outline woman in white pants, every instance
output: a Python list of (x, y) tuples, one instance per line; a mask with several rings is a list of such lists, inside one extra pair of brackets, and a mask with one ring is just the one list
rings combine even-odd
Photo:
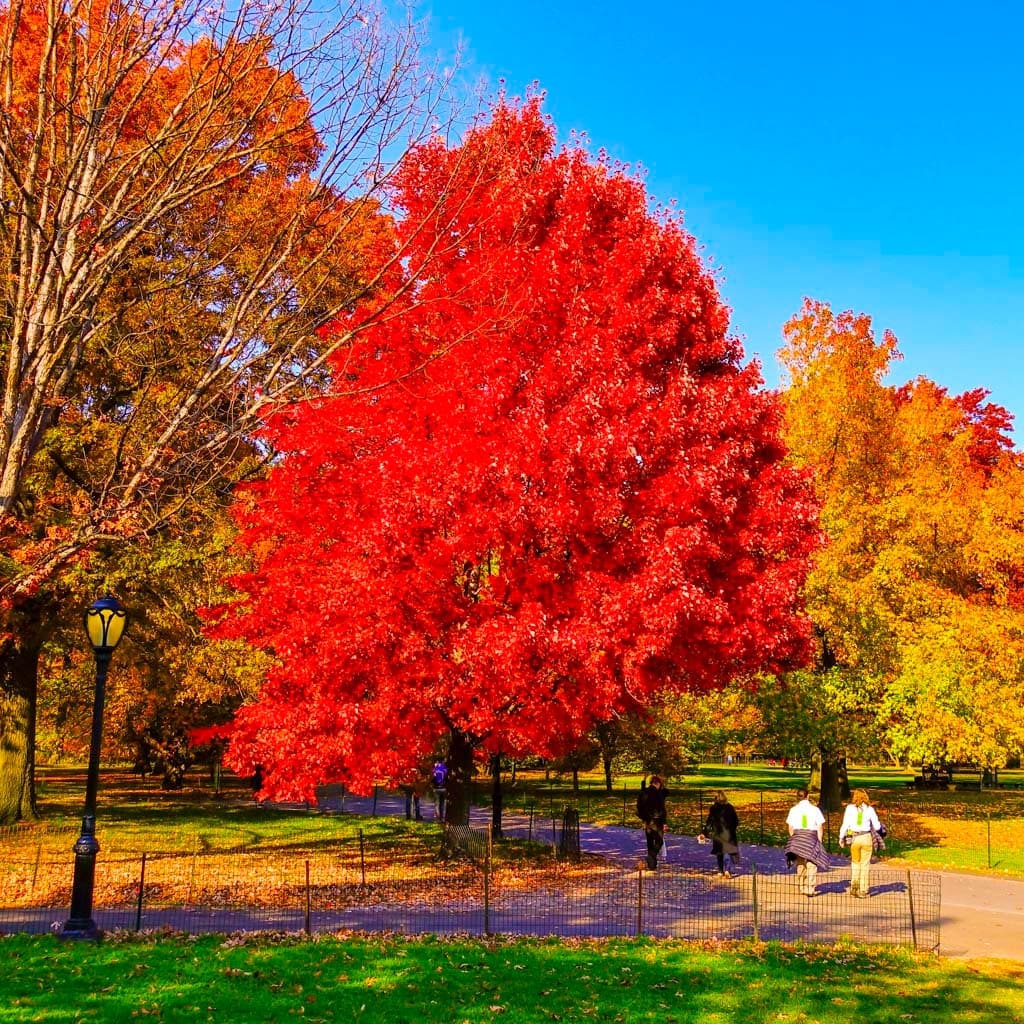
[(880, 831), (881, 825), (865, 789), (857, 789), (853, 792), (851, 801), (846, 807), (842, 824), (839, 833), (840, 846), (849, 844), (851, 855), (851, 894), (856, 897), (865, 898), (869, 896), (869, 872), (874, 846), (872, 833)]

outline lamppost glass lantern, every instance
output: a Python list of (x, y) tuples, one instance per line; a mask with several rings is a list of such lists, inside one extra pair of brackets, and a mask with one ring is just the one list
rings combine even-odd
[(96, 668), (96, 677), (86, 794), (81, 833), (73, 848), (75, 857), (70, 914), (60, 934), (66, 938), (95, 939), (101, 935), (92, 917), (96, 854), (100, 851), (95, 836), (95, 817), (106, 676), (113, 652), (122, 638), (126, 622), (126, 612), (115, 597), (108, 595), (93, 603), (84, 613), (84, 625), (93, 649)]
[(126, 613), (116, 598), (108, 595), (94, 602), (84, 613), (84, 624), (91, 644), (97, 655), (103, 652), (113, 652), (120, 642), (126, 623)]

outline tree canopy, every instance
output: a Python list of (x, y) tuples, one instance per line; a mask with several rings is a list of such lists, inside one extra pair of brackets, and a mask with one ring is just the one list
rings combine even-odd
[[(572, 745), (593, 723), (644, 703), (662, 689), (712, 687), (737, 674), (793, 666), (807, 656), (809, 633), (797, 596), (818, 537), (815, 504), (803, 472), (784, 465), (780, 408), (727, 330), (729, 314), (678, 215), (651, 211), (641, 180), (577, 144), (557, 149), (553, 128), (536, 100), (503, 102), (457, 146), (437, 138), (411, 152), (395, 179), (396, 243), (411, 259), (393, 270), (389, 292), (350, 314), (372, 323), (360, 348), (333, 354), (331, 392), (270, 416), (265, 435), (282, 456), (266, 477), (240, 493), (238, 520), (254, 569), (234, 579), (241, 601), (221, 610), (217, 635), (244, 638), (278, 658), (257, 699), (237, 716), (229, 758), (242, 771), (261, 763), (269, 793), (304, 795), (320, 780), (342, 779), (359, 788), (409, 775), (420, 757), (445, 742), (457, 768), (471, 751), (555, 753)], [(341, 317), (330, 329), (345, 334), (350, 319)]]
[(252, 444), (264, 409), (321, 387), (329, 350), (351, 343), (361, 324), (350, 320), (348, 336), (316, 334), (320, 325), (378, 286), (387, 262), (372, 258), (376, 276), (364, 275), (368, 251), (382, 249), (397, 259), (389, 218), (380, 210), (380, 187), (401, 152), (433, 122), (441, 81), (419, 60), (417, 26), (392, 24), (371, 1), (355, 0), (323, 14), (307, 1), (218, 3), (195, 0), (75, 0), (56, 4), (0, 3), (0, 353), (4, 371), (0, 417), (0, 822), (31, 813), (32, 743), (39, 652), (59, 617), (60, 577), (107, 542), (147, 544), (154, 536), (195, 531), (197, 521), (270, 453)]
[[(871, 732), (893, 756), (918, 760), (965, 760), (996, 766), (1024, 748), (1019, 710), (1024, 700), (1024, 465), (1009, 436), (1012, 418), (980, 389), (956, 396), (923, 377), (899, 387), (884, 383), (891, 361), (898, 357), (897, 340), (888, 332), (878, 340), (866, 315), (834, 314), (826, 304), (809, 300), (785, 328), (786, 346), (780, 354), (788, 373), (786, 434), (795, 463), (813, 470), (828, 544), (817, 554), (804, 591), (818, 639), (818, 674), (789, 677), (788, 686), (804, 691), (813, 678), (822, 710), (814, 736), (831, 752), (863, 748)], [(808, 704), (804, 693), (793, 706)]]

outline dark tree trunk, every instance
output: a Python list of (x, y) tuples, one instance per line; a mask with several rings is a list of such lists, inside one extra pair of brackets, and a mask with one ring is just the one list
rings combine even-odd
[(812, 753), (811, 764), (811, 772), (808, 788), (812, 794), (817, 794), (819, 807), (823, 811), (835, 812), (841, 809), (844, 800), (849, 800), (851, 795), (847, 772), (845, 757), (817, 749)]
[(490, 761), (492, 784), (492, 836), (498, 838), (502, 836), (502, 820), (503, 804), (500, 763), (500, 755), (493, 754)]
[(16, 633), (12, 640), (0, 647), (0, 825), (12, 824), (20, 820), (33, 819), (38, 816), (34, 784), (34, 757), (39, 656), (42, 644), (37, 631)]
[(616, 745), (615, 741), (617, 736), (614, 724), (610, 722), (597, 723), (596, 733), (601, 752), (601, 759), (603, 767), (606, 793), (611, 796), (613, 789), (612, 768)]
[(473, 760), (473, 743), (471, 737), (462, 731), (453, 729), (450, 734), (450, 740), (447, 764), (449, 771), (447, 781), (447, 799), (445, 821), (452, 824), (467, 824), (469, 816)]

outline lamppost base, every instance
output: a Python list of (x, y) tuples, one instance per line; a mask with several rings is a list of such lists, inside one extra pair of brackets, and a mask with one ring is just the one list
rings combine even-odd
[(59, 939), (74, 940), (97, 941), (103, 937), (103, 931), (99, 929), (93, 920), (79, 921), (69, 919), (58, 934)]

